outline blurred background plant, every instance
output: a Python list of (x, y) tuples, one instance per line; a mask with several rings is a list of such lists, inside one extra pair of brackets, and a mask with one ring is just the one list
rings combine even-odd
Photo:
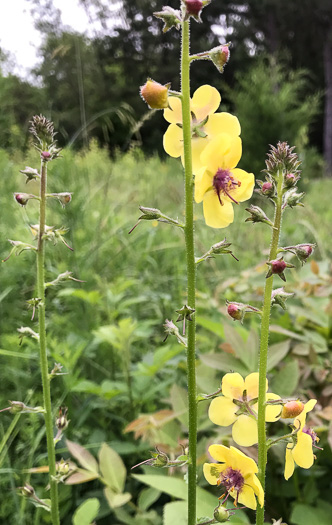
[[(49, 351), (54, 361), (63, 365), (64, 376), (54, 383), (54, 398), (67, 407), (70, 424), (59, 446), (63, 457), (90, 473), (90, 482), (60, 485), (62, 524), (87, 525), (94, 520), (99, 524), (168, 525), (181, 522), (186, 489), (182, 471), (170, 480), (167, 469), (153, 470), (148, 465), (125, 478), (125, 474), (157, 445), (173, 459), (181, 453), (180, 443), (186, 446), (185, 351), (170, 337), (164, 342), (163, 321), (172, 318), (183, 301), (183, 261), (181, 232), (161, 223), (142, 223), (128, 236), (137, 219), (140, 205), (153, 206), (172, 216), (182, 218), (183, 200), (182, 174), (176, 160), (159, 158), (163, 125), (161, 114), (145, 119), (145, 106), (137, 94), (138, 86), (163, 63), (161, 82), (172, 81), (179, 66), (169, 58), (170, 38), (163, 34), (161, 47), (156, 47), (152, 32), (160, 29), (150, 17), (151, 9), (160, 10), (162, 2), (125, 0), (114, 31), (91, 38), (69, 32), (56, 20), (57, 10), (42, 11), (47, 2), (31, 0), (35, 7), (35, 20), (44, 35), (41, 64), (32, 82), (4, 72), (0, 75), (0, 152), (1, 258), (8, 256), (8, 239), (32, 238), (29, 225), (36, 223), (37, 205), (32, 201), (18, 212), (11, 194), (23, 185), (19, 169), (35, 157), (27, 139), (28, 122), (33, 114), (44, 112), (55, 121), (64, 150), (61, 164), (51, 164), (50, 193), (62, 185), (75, 194), (71, 203), (62, 211), (56, 202), (50, 204), (50, 223), (69, 226), (68, 241), (74, 252), (56, 246), (48, 258), (47, 279), (51, 281), (69, 268), (82, 284), (70, 281), (49, 289)], [(330, 3), (321, 2), (312, 14), (312, 2), (250, 1), (244, 3), (224, 1), (228, 17), (220, 17), (220, 6), (214, 1), (206, 12), (210, 23), (195, 27), (194, 52), (232, 38), (234, 67), (226, 69), (223, 86), (211, 64), (202, 62), (193, 72), (193, 89), (209, 80), (223, 92), (222, 109), (234, 110), (242, 124), (245, 154), (240, 168), (253, 170), (259, 178), (269, 143), (284, 139), (296, 144), (304, 167), (300, 190), (307, 192), (305, 213), (295, 209), (291, 219), (286, 212), (283, 233), (288, 246), (302, 239), (318, 244), (310, 263), (290, 271), (285, 290), (296, 294), (288, 310), (273, 309), (269, 381), (271, 389), (290, 397), (295, 391), (319, 400), (312, 419), (324, 450), (317, 453), (318, 459), (310, 472), (298, 469), (290, 482), (283, 481), (283, 445), (272, 448), (267, 496), (267, 517), (281, 515), (288, 525), (331, 524), (332, 506), (329, 500), (332, 465), (332, 407), (331, 338), (332, 293), (330, 236), (332, 180), (325, 178), (328, 156), (324, 143), (328, 78), (324, 76), (326, 18)], [(243, 222), (248, 214), (241, 208), (226, 235), (239, 262), (225, 255), (198, 267), (198, 390), (204, 394), (218, 390), (223, 374), (233, 369), (244, 375), (256, 369), (258, 321), (253, 317), (238, 325), (227, 317), (225, 299), (258, 305), (262, 300), (265, 254), (269, 234)], [(22, 311), (26, 310), (24, 325), (35, 327), (26, 304), (35, 285), (28, 252), (1, 265), (0, 318), (1, 408), (8, 406), (8, 399), (21, 399), (33, 406), (42, 404), (36, 345), (28, 338), (20, 346), (17, 330), (22, 324)], [(0, 419), (0, 489), (2, 496), (0, 522), (24, 525), (49, 523), (48, 514), (17, 495), (15, 488), (29, 481), (39, 493), (44, 491), (47, 477), (39, 470), (47, 462), (40, 441), (43, 436), (38, 414), (13, 416), (3, 412)], [(208, 402), (199, 403), (199, 463), (205, 462), (207, 446), (217, 438), (231, 444), (229, 428), (216, 430), (207, 417)], [(197, 256), (224, 237), (221, 231), (204, 228), (201, 211), (197, 209)], [(208, 514), (216, 499), (200, 474), (199, 515)], [(99, 16), (107, 17), (106, 2), (81, 0), (87, 10), (105, 5)], [(231, 520), (235, 523), (250, 523), (254, 516), (239, 511)], [(8, 62), (2, 57), (3, 71), (8, 71)], [(204, 34), (211, 23), (215, 33)], [(269, 30), (277, 23), (278, 33)], [(28, 191), (35, 192), (33, 181)]]

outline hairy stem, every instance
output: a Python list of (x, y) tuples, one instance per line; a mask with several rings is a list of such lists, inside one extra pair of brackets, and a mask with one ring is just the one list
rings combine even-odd
[[(189, 306), (195, 310), (196, 269), (194, 251), (193, 193), (194, 190), (192, 168), (191, 133), (190, 94), (190, 59), (189, 55), (190, 43), (190, 32), (189, 21), (184, 21), (182, 25), (181, 81), (183, 138), (184, 148), (185, 190), (185, 208), (186, 212), (185, 229), (186, 258), (187, 268), (187, 302)], [(188, 322), (187, 370), (188, 388), (189, 422), (189, 454), (188, 477), (188, 525), (196, 525), (196, 469), (197, 425), (196, 380), (195, 357), (195, 340), (196, 328), (194, 315), (192, 321)]]
[[(265, 489), (265, 475), (267, 459), (266, 426), (265, 420), (266, 400), (266, 386), (267, 364), (269, 337), (269, 330), (271, 306), (271, 296), (273, 288), (273, 276), (266, 279), (261, 325), (260, 355), (259, 356), (259, 386), (258, 409), (258, 476), (264, 491)], [(274, 260), (277, 256), (278, 246), (280, 234), (282, 217), (282, 183), (283, 181), (282, 172), (279, 172), (277, 182), (277, 200), (275, 210), (274, 223), (269, 257), (269, 261)], [(257, 506), (256, 525), (264, 525), (264, 507)]]
[(40, 360), (45, 414), (45, 422), (47, 442), (47, 451), (48, 455), (51, 507), (52, 525), (60, 525), (59, 515), (58, 494), (57, 483), (55, 479), (56, 472), (55, 449), (53, 431), (53, 418), (51, 402), (50, 383), (48, 368), (46, 341), (45, 312), (45, 289), (44, 266), (45, 260), (44, 237), (46, 218), (46, 202), (47, 172), (47, 165), (46, 161), (42, 160), (41, 165), (40, 198), (40, 209), (37, 257), (37, 282), (38, 296), (41, 300), (39, 311)]

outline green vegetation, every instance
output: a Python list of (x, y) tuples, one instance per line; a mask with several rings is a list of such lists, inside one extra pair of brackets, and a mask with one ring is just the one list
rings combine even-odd
[[(138, 150), (110, 159), (107, 152), (94, 143), (82, 154), (65, 149), (62, 160), (50, 165), (49, 192), (64, 187), (73, 193), (73, 200), (63, 211), (57, 202), (51, 202), (49, 225), (71, 227), (65, 239), (75, 250), (70, 252), (62, 243), (47, 246), (46, 278), (49, 282), (68, 269), (85, 284), (69, 281), (48, 290), (48, 348), (53, 361), (61, 364), (66, 374), (52, 380), (53, 399), (68, 409), (69, 426), (57, 447), (58, 457), (71, 458), (91, 481), (75, 486), (59, 484), (61, 523), (83, 525), (80, 516), (84, 515), (100, 524), (162, 525), (162, 508), (165, 504), (165, 525), (176, 522), (185, 506), (186, 489), (181, 468), (174, 473), (169, 484), (168, 471), (144, 466), (126, 477), (124, 472), (147, 457), (157, 442), (174, 458), (182, 452), (178, 444), (186, 434), (185, 397), (186, 379), (184, 350), (170, 337), (164, 342), (163, 322), (166, 318), (176, 320), (175, 310), (183, 304), (182, 290), (185, 261), (181, 231), (167, 224), (143, 222), (128, 236), (139, 215), (138, 205), (157, 207), (173, 217), (183, 218), (183, 187), (181, 167), (177, 161), (162, 162), (155, 157), (147, 158)], [(303, 173), (302, 190), (306, 192), (306, 213), (297, 208), (284, 218), (283, 233), (288, 245), (301, 241), (318, 243), (314, 256), (303, 268), (298, 265), (289, 274), (286, 290), (297, 293), (287, 311), (272, 308), (272, 345), (268, 373), (271, 389), (287, 396), (309, 392), (320, 401), (313, 420), (324, 450), (316, 452), (318, 459), (310, 471), (298, 470), (289, 482), (283, 480), (284, 445), (275, 446), (270, 453), (267, 493), (267, 517), (279, 515), (290, 525), (307, 525), (310, 511), (322, 525), (331, 523), (332, 507), (329, 501), (329, 474), (332, 470), (330, 412), (332, 394), (330, 364), (331, 326), (330, 227), (332, 216), (329, 197), (332, 187), (330, 180), (311, 180), (310, 170)], [(257, 304), (261, 301), (265, 276), (262, 251), (269, 243), (269, 231), (244, 221), (247, 215), (243, 207), (236, 210), (236, 221), (225, 231), (239, 262), (228, 255), (212, 259), (198, 267), (197, 299), (198, 317), (198, 391), (208, 394), (218, 389), (223, 373), (233, 370), (245, 375), (256, 367), (258, 322), (257, 318), (246, 319), (243, 327), (226, 317), (225, 299)], [(32, 295), (34, 284), (34, 259), (32, 253), (25, 252), (18, 257), (13, 256), (1, 266), (1, 386), (0, 408), (8, 407), (8, 400), (21, 400), (32, 406), (42, 405), (38, 364), (38, 349), (33, 339), (25, 338), (20, 346), (17, 329), (22, 326), (36, 327), (26, 302)], [(39, 414), (12, 416), (5, 412), (0, 417), (0, 463), (2, 503), (0, 509), (0, 522), (35, 525), (49, 522), (48, 514), (17, 495), (14, 488), (30, 482), (40, 497), (47, 497), (45, 474), (28, 471), (45, 465), (45, 431)], [(33, 165), (34, 152), (10, 154), (0, 150), (2, 221), (0, 227), (1, 258), (5, 258), (11, 250), (6, 238), (32, 240), (29, 225), (37, 223), (38, 207), (34, 200), (18, 210), (11, 193), (25, 189), (24, 179), (19, 172), (23, 165)], [(212, 431), (228, 445), (230, 437), (227, 429), (217, 428), (206, 418), (207, 402), (199, 403), (198, 465), (203, 464)], [(223, 231), (204, 228), (201, 208), (196, 207), (197, 254), (203, 253), (214, 243), (223, 239)], [(199, 492), (198, 508), (202, 516), (213, 506), (207, 493)], [(246, 523), (244, 515), (240, 510), (232, 522)], [(84, 446), (97, 460), (85, 455), (75, 443)], [(200, 469), (199, 484), (202, 490), (208, 488)], [(36, 192), (32, 181), (27, 191)], [(247, 511), (248, 521), (254, 517)]]

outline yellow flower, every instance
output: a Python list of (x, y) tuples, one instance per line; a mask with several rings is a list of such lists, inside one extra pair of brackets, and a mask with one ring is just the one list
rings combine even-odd
[[(210, 139), (221, 133), (227, 133), (232, 136), (239, 136), (241, 131), (240, 125), (238, 119), (234, 116), (226, 112), (215, 113), (220, 104), (221, 98), (219, 92), (214, 88), (208, 85), (204, 85), (196, 90), (191, 101), (192, 127), (192, 152), (193, 174), (202, 167), (200, 156)], [(180, 99), (176, 97), (170, 97), (168, 98), (170, 108), (164, 111), (164, 117), (170, 124), (164, 136), (163, 144), (166, 153), (175, 158), (183, 156), (183, 132), (181, 127), (182, 123), (182, 104)]]
[[(226, 426), (233, 425), (232, 430), (232, 436), (234, 441), (241, 446), (250, 446), (258, 443), (257, 416), (257, 403), (251, 403), (252, 400), (257, 400), (258, 396), (258, 391), (259, 373), (251, 373), (244, 380), (239, 373), (228, 373), (223, 377), (222, 384), (222, 392), (223, 396), (216, 397), (212, 401), (209, 408), (209, 417), (212, 422), (220, 426)], [(278, 404), (266, 406), (266, 422), (273, 422), (279, 419), (282, 406)], [(266, 393), (266, 400), (277, 400), (281, 398), (278, 395), (271, 393)], [(268, 389), (268, 382), (266, 379), (266, 392)]]
[(242, 143), (239, 137), (225, 133), (221, 133), (210, 141), (201, 154), (200, 159), (202, 167), (196, 174), (195, 181), (195, 199), (198, 204), (203, 200), (203, 211), (206, 224), (214, 228), (224, 228), (234, 221), (234, 213), (232, 203), (238, 203), (249, 199), (252, 195), (254, 187), (254, 175), (236, 167), (241, 157), (242, 151)]
[(264, 492), (260, 482), (256, 475), (258, 471), (255, 461), (234, 447), (229, 448), (222, 445), (214, 445), (209, 446), (209, 452), (213, 459), (221, 463), (205, 463), (203, 467), (204, 476), (209, 483), (213, 485), (221, 485), (226, 491), (226, 496), (224, 502), (230, 494), (235, 500), (235, 506), (238, 502), (249, 508), (256, 509), (257, 505), (256, 496), (260, 505), (263, 506), (264, 500)]
[(304, 405), (304, 408), (300, 415), (295, 418), (294, 425), (299, 429), (296, 435), (296, 444), (288, 443), (286, 447), (285, 465), (284, 476), (287, 481), (293, 474), (296, 464), (302, 468), (308, 469), (313, 465), (315, 457), (313, 453), (313, 446), (318, 440), (318, 438), (314, 432), (305, 426), (306, 414), (313, 409), (317, 401), (313, 398)]

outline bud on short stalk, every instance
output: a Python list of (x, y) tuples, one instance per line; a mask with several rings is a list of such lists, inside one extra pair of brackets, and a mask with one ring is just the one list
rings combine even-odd
[(284, 177), (284, 187), (288, 189), (296, 186), (296, 185), (300, 178), (300, 175), (292, 173), (286, 173)]
[(228, 43), (216, 47), (212, 49), (208, 52), (208, 57), (213, 63), (216, 67), (220, 73), (223, 73), (224, 69), (228, 62), (230, 57), (230, 51), (229, 49), (230, 43)]
[(162, 85), (149, 78), (146, 83), (140, 88), (140, 93), (142, 98), (148, 105), (150, 109), (164, 109), (168, 108), (168, 93), (170, 88), (170, 84)]
[(14, 193), (14, 197), (17, 203), (24, 207), (25, 206), (27, 205), (28, 201), (32, 199), (36, 199), (38, 200), (40, 199), (36, 196), (32, 194), (24, 193)]
[(227, 509), (221, 502), (214, 510), (214, 514), (213, 515), (215, 520), (219, 523), (224, 523), (229, 521), (229, 517), (234, 513), (231, 514)]
[(270, 267), (266, 276), (267, 279), (273, 275), (279, 275), (279, 276), (282, 280), (286, 281), (286, 278), (284, 274), (284, 270), (288, 268), (292, 268), (296, 267), (292, 264), (284, 261), (283, 258), (279, 258), (271, 261), (268, 261), (267, 264)]
[(300, 193), (297, 193), (297, 188), (292, 188), (286, 192), (283, 197), (283, 209), (287, 207), (288, 205), (291, 209), (292, 208), (296, 206), (302, 206), (303, 208), (304, 204), (301, 201), (303, 198), (305, 194), (304, 192)]
[(252, 205), (248, 208), (246, 208), (246, 211), (250, 213), (251, 216), (246, 219), (245, 222), (251, 222), (255, 223), (260, 222), (267, 224), (272, 227), (273, 227), (273, 223), (268, 217), (265, 213), (260, 207), (253, 205)]
[(292, 253), (297, 256), (301, 263), (304, 264), (312, 253), (314, 248), (316, 247), (316, 244), (308, 243), (302, 243), (304, 244), (300, 244), (292, 246), (284, 247), (279, 249), (279, 252), (288, 252)]
[(242, 324), (244, 318), (247, 313), (250, 313), (261, 314), (260, 310), (248, 304), (245, 304), (236, 302), (232, 302), (226, 301), (228, 315), (233, 318), (234, 321), (239, 320)]
[(289, 419), (287, 418), (293, 418), (301, 414), (304, 408), (304, 404), (299, 400), (294, 400), (292, 401), (288, 401), (288, 402), (284, 404), (283, 409), (282, 407), (281, 418)]

